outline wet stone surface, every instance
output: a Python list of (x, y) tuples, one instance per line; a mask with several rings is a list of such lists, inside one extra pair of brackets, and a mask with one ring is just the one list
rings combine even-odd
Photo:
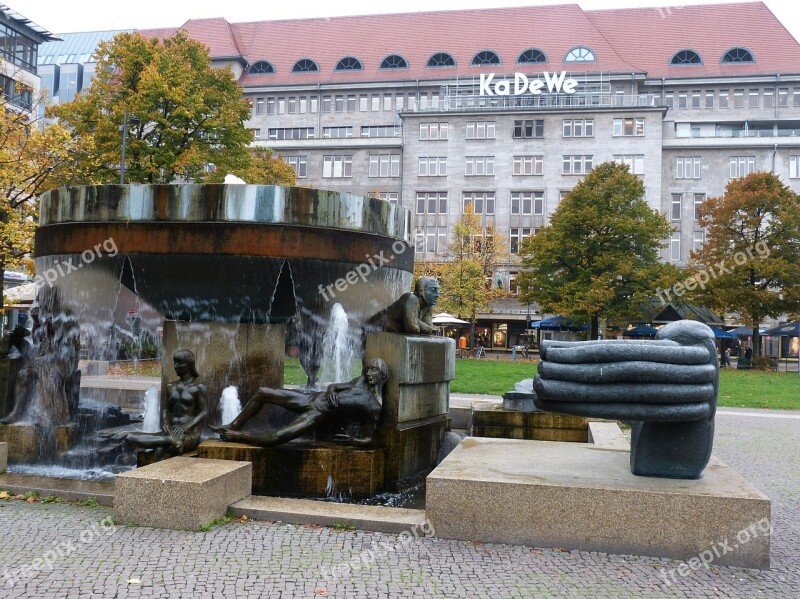
[[(110, 509), (0, 501), (0, 530), (5, 532), (0, 548), (0, 597), (87, 598), (98, 597), (163, 598), (339, 597), (344, 598), (455, 597), (527, 598), (532, 597), (644, 597), (648, 598), (751, 597), (790, 598), (800, 594), (800, 429), (796, 411), (792, 419), (718, 415), (715, 454), (773, 499), (772, 569), (765, 571), (711, 566), (680, 576), (678, 562), (633, 556), (468, 543), (425, 537), (431, 530), (423, 525), (407, 536), (259, 522), (233, 523), (211, 529), (208, 533), (156, 530), (138, 527), (103, 528), (98, 523), (111, 514)], [(20, 568), (60, 548), (52, 564), (10, 585)], [(359, 569), (346, 566), (355, 560)]]

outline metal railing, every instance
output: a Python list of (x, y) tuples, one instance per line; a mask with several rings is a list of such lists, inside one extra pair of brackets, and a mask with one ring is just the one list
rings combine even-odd
[(507, 111), (569, 109), (583, 109), (639, 107), (658, 107), (663, 106), (660, 97), (653, 95), (589, 94), (544, 94), (537, 96), (530, 94), (515, 96), (496, 96), (462, 95), (447, 96), (434, 103), (422, 107), (418, 105), (406, 107), (405, 112), (417, 113), (438, 112)]

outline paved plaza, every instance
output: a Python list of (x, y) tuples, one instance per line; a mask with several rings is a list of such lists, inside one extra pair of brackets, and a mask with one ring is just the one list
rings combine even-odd
[[(408, 534), (396, 535), (262, 522), (232, 523), (204, 532), (181, 532), (117, 526), (107, 521), (110, 509), (0, 501), (0, 598), (62, 598), (305, 598), (328, 597), (355, 598), (440, 597), (492, 598), (581, 597), (791, 598), (800, 596), (800, 413), (723, 408), (717, 419), (715, 454), (773, 499), (772, 569), (765, 571), (710, 566), (693, 572), (675, 560), (442, 540), (429, 537), (430, 529), (425, 524)], [(41, 569), (27, 578), (20, 577), (23, 567), (34, 565)]]

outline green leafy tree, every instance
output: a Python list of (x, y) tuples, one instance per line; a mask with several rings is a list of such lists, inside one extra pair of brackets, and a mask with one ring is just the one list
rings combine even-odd
[[(252, 153), (251, 161), (245, 166), (233, 170), (229, 173), (237, 176), (249, 184), (293, 186), (296, 182), (296, 175), (293, 168), (286, 162), (280, 158), (274, 156), (272, 150), (265, 148), (257, 148)], [(208, 177), (205, 182), (214, 183), (222, 182), (227, 172), (217, 171)]]
[(757, 172), (729, 182), (723, 196), (709, 198), (699, 210), (699, 222), (706, 230), (706, 240), (702, 248), (692, 253), (693, 284), (693, 298), (721, 310), (738, 313), (753, 329), (753, 348), (756, 356), (761, 354), (761, 340), (757, 328), (765, 318), (787, 314), (796, 315), (800, 307), (800, 197), (771, 173)]
[(563, 199), (551, 217), (549, 226), (543, 227), (539, 234), (527, 239), (520, 248), (523, 270), (519, 278), (521, 302), (526, 303), (538, 302), (544, 311), (560, 314), (578, 320), (588, 320), (591, 325), (591, 339), (598, 339), (600, 318), (619, 322), (635, 317), (657, 288), (670, 285), (676, 276), (676, 269), (659, 261), (659, 251), (672, 229), (664, 216), (650, 208), (644, 199), (643, 182), (630, 172), (627, 166), (614, 162), (607, 162), (597, 166)]
[(252, 140), (252, 132), (245, 128), (244, 121), (249, 117), (250, 105), (243, 97), (231, 69), (212, 68), (208, 48), (179, 31), (175, 36), (163, 40), (149, 39), (135, 33), (121, 33), (98, 46), (96, 71), (91, 86), (76, 96), (74, 101), (53, 107), (49, 111), (84, 141), (83, 153), (74, 178), (76, 183), (112, 183), (118, 181), (122, 142), (121, 126), (127, 119), (127, 138), (125, 174), (127, 182), (164, 183), (180, 178), (200, 182), (206, 178), (206, 164), (213, 163), (219, 173), (246, 171), (254, 160), (247, 148)]

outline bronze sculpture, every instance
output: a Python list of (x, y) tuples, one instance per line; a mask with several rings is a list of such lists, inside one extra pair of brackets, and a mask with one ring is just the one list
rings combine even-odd
[(162, 406), (162, 431), (157, 433), (132, 433), (127, 435), (126, 441), (131, 447), (156, 450), (156, 459), (180, 455), (195, 450), (201, 442), (201, 432), (207, 417), (207, 387), (198, 381), (199, 375), (195, 366), (195, 356), (189, 349), (180, 349), (173, 354), (174, 369), (179, 378), (167, 386), (168, 395), (166, 404)]
[[(287, 442), (315, 429), (333, 417), (347, 417), (352, 425), (359, 425), (362, 433), (359, 437), (346, 431), (334, 437), (336, 441), (359, 447), (371, 445), (374, 431), (381, 414), (382, 406), (382, 389), (388, 378), (388, 367), (382, 359), (373, 359), (366, 364), (362, 375), (347, 383), (331, 383), (325, 390), (313, 393), (284, 389), (261, 388), (245, 405), (242, 411), (229, 425), (211, 428), (218, 433), (223, 440), (246, 443), (267, 447), (278, 445)], [(263, 433), (248, 433), (241, 430), (248, 421), (261, 411), (265, 404), (277, 405), (298, 414), (298, 418), (288, 425), (273, 432)]]
[(432, 320), (432, 309), (438, 300), (440, 290), (438, 281), (432, 277), (423, 276), (418, 279), (413, 292), (406, 293), (389, 306), (369, 319), (367, 323), (367, 329), (379, 329), (388, 332), (429, 335), (434, 331)]
[(714, 422), (717, 401), (719, 369), (713, 331), (700, 322), (681, 320), (664, 326), (653, 341), (634, 341), (543, 342), (539, 369), (534, 384), (536, 407), (542, 410), (584, 416), (634, 421), (631, 446), (631, 471), (636, 475), (676, 478), (698, 478), (709, 461), (713, 442)]

